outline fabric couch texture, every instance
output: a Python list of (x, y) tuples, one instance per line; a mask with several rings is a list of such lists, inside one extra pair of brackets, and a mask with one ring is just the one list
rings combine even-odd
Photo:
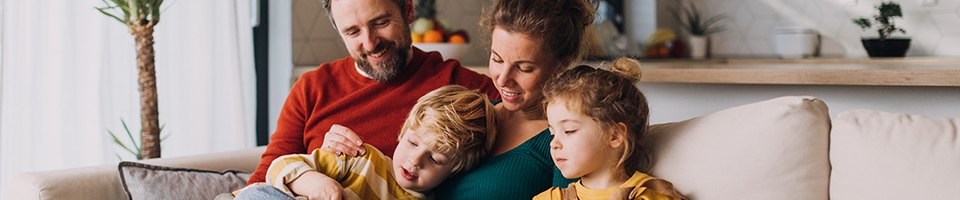
[[(671, 181), (683, 195), (694, 200), (763, 199), (845, 200), (850, 199), (957, 199), (960, 195), (960, 138), (958, 131), (960, 119), (941, 118), (866, 110), (854, 110), (841, 112), (831, 121), (826, 103), (814, 97), (804, 96), (787, 96), (734, 107), (679, 122), (652, 125), (647, 142), (652, 149), (654, 163), (649, 174)], [(21, 174), (16, 177), (10, 187), (6, 199), (126, 199), (118, 174), (117, 165), (100, 166)], [(190, 168), (220, 172), (232, 169), (251, 173), (257, 166), (265, 147), (245, 150), (178, 158), (169, 158), (139, 161), (151, 165), (181, 168)]]
[(958, 129), (960, 125), (960, 119), (921, 116), (870, 110), (852, 110), (839, 113), (833, 122), (830, 150), (831, 163), (833, 167), (830, 188), (831, 199), (960, 199), (960, 137)]
[(671, 181), (683, 195), (691, 199), (707, 200), (712, 199), (769, 199), (788, 200), (827, 199), (830, 170), (828, 155), (830, 120), (826, 104), (822, 101), (813, 97), (792, 96), (779, 98), (726, 109), (685, 121), (651, 126), (649, 134), (655, 162), (651, 173), (658, 177)]
[[(25, 173), (15, 176), (6, 196), (8, 200), (68, 199), (75, 200), (100, 200), (127, 199), (127, 195), (124, 193), (119, 176), (118, 165), (114, 164), (70, 169)], [(169, 167), (188, 168), (221, 172), (229, 170), (236, 170), (246, 172), (253, 172), (259, 163), (260, 156), (266, 147), (259, 147), (250, 149), (183, 157), (154, 159), (137, 161), (146, 164)]]

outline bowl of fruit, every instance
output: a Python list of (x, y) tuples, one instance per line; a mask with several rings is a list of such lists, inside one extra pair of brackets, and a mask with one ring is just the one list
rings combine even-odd
[(414, 46), (426, 52), (436, 51), (442, 54), (444, 60), (449, 59), (458, 59), (464, 56), (468, 52), (470, 45), (468, 44), (469, 40), (466, 30), (460, 30), (452, 31), (452, 28), (447, 21), (434, 18), (419, 18), (412, 23), (411, 32), (411, 38)]

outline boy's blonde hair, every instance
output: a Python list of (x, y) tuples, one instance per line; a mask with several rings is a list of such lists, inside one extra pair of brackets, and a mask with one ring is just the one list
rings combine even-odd
[(486, 156), (492, 147), (496, 134), (496, 125), (493, 107), (486, 95), (458, 85), (448, 85), (432, 91), (418, 99), (405, 121), (399, 135), (400, 139), (409, 130), (425, 131), (435, 133), (426, 143), (433, 146), (434, 150), (447, 156), (456, 163), (450, 175), (455, 175), (469, 170), (478, 164), (480, 160)]
[(641, 139), (646, 134), (648, 125), (649, 111), (646, 98), (636, 86), (641, 76), (640, 64), (637, 60), (626, 58), (616, 60), (610, 70), (599, 69), (588, 66), (581, 65), (565, 72), (555, 79), (547, 83), (543, 90), (544, 96), (543, 106), (546, 107), (549, 103), (564, 102), (566, 107), (571, 111), (590, 117), (601, 125), (604, 134), (609, 134), (618, 123), (624, 123), (627, 128), (627, 132), (624, 136), (623, 154), (617, 165), (629, 175), (636, 171), (645, 171), (650, 163), (649, 153), (641, 143)]

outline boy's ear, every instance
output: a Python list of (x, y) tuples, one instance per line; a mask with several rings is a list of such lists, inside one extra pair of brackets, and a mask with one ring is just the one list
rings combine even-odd
[(626, 124), (622, 122), (618, 122), (618, 123), (614, 125), (612, 132), (610, 136), (610, 143), (611, 147), (617, 148), (621, 146), (624, 142), (625, 136), (626, 133), (627, 135), (627, 128)]

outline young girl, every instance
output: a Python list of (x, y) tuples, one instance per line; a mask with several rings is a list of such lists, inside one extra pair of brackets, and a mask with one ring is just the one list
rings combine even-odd
[(565, 72), (544, 87), (544, 104), (551, 134), (553, 138), (550, 144), (553, 161), (566, 178), (582, 178), (577, 182), (572, 183), (566, 188), (554, 187), (538, 195), (533, 199), (683, 199), (668, 181), (655, 178), (643, 173), (650, 161), (650, 156), (640, 142), (647, 130), (648, 122), (648, 108), (646, 99), (635, 85), (641, 76), (639, 62), (632, 59), (622, 58), (617, 60), (609, 71), (586, 66), (580, 66)]

